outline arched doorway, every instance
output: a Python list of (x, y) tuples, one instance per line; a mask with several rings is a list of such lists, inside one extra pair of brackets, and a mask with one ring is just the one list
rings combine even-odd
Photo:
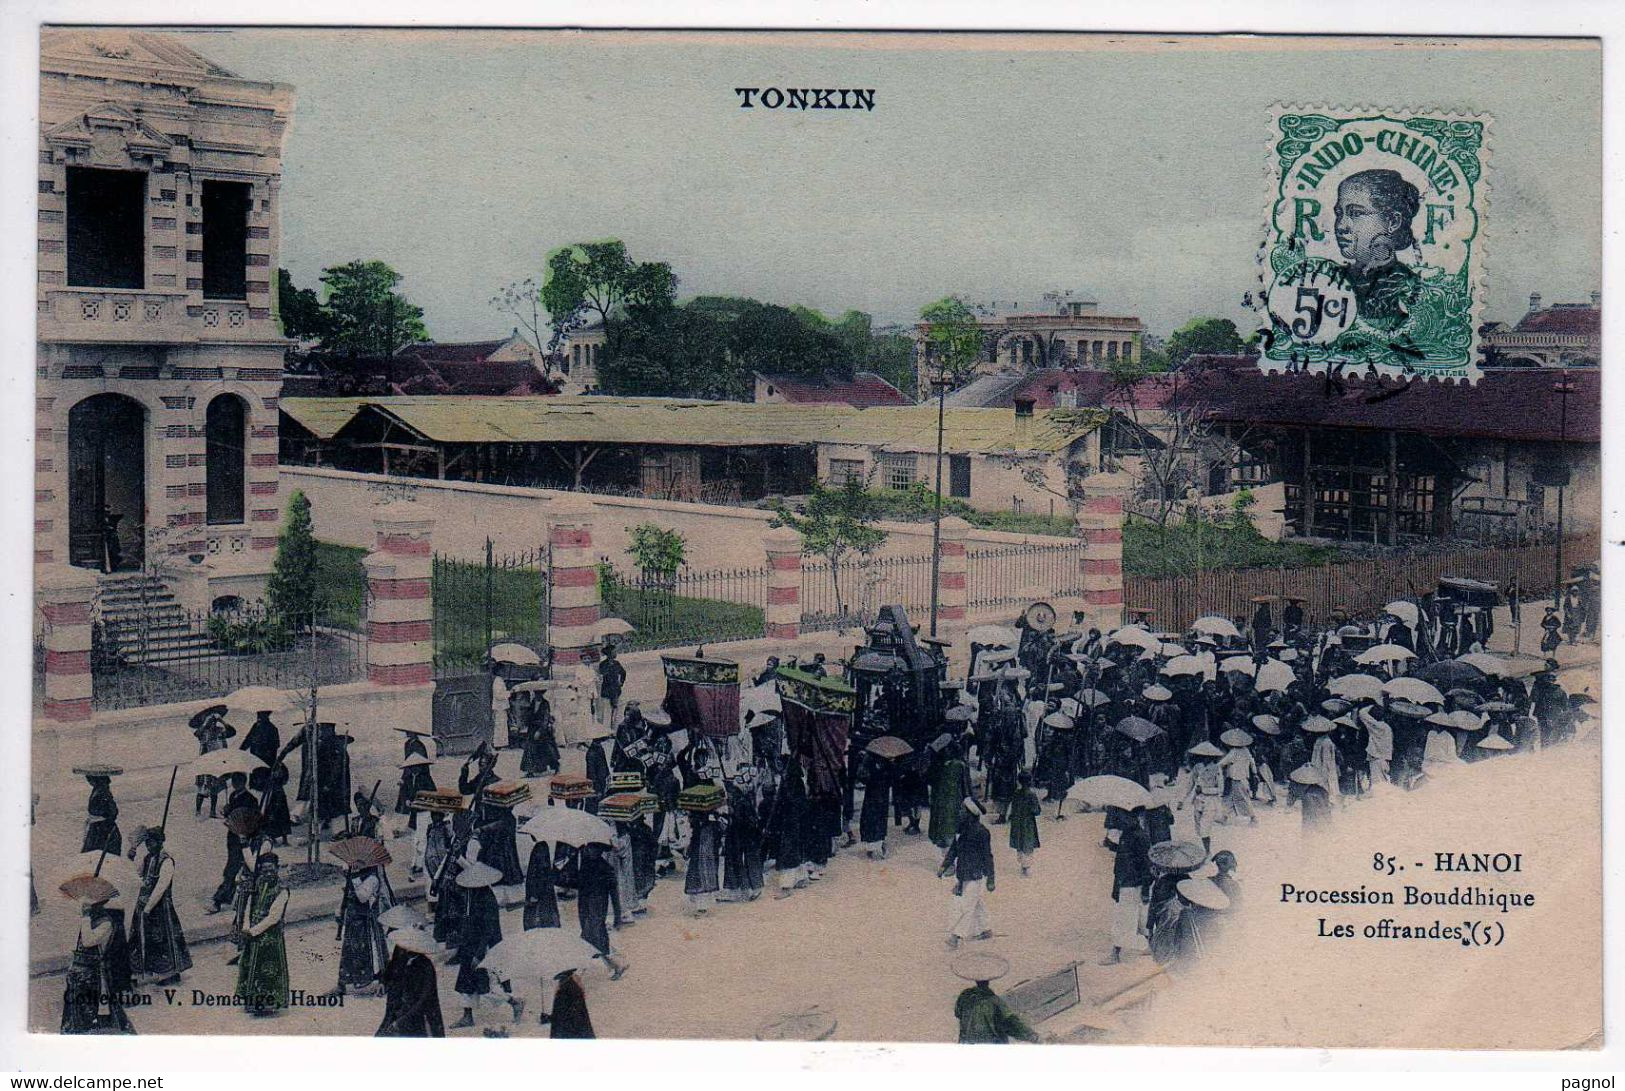
[(206, 493), (206, 522), (211, 525), (243, 523), (245, 515), (245, 480), (247, 417), (247, 406), (240, 397), (222, 393), (207, 405), (205, 433)]
[(145, 408), (134, 399), (118, 394), (98, 394), (75, 404), (69, 414), (69, 548), (71, 564), (107, 572), (139, 569), (143, 563), (145, 524)]

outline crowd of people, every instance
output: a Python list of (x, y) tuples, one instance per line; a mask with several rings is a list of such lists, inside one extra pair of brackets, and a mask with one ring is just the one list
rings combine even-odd
[[(852, 750), (832, 763), (810, 763), (790, 744), (774, 686), (787, 669), (804, 678), (852, 678), (852, 661), (769, 661), (747, 686), (739, 733), (721, 737), (674, 728), (671, 708), (620, 700), (626, 674), (612, 653), (603, 658), (599, 722), (614, 729), (580, 742), (583, 776), (566, 773), (545, 679), (511, 685), (508, 748), (518, 751), (518, 777), (502, 779), (499, 747), (485, 744), (459, 767), (455, 785), (436, 785), (434, 743), (426, 730), (405, 726), (392, 809), (351, 785), (347, 732), (325, 722), (283, 736), (269, 709), (260, 711), (237, 748), (252, 757), (237, 772), (196, 776), (194, 810), (223, 820), (226, 859), (210, 911), (230, 914), (239, 1006), (256, 1016), (285, 1009), (290, 988), (284, 931), (290, 898), (278, 852), (303, 830), (325, 841), (344, 872), (337, 900), (339, 958), (331, 992), (383, 993), (382, 1035), (444, 1035), (438, 965), (455, 966), (461, 1015), (449, 1029), (478, 1027), (493, 1004), (504, 1013), (485, 1032), (498, 1035), (551, 989), (553, 1002), (536, 1016), (557, 1037), (593, 1035), (578, 971), (598, 959), (616, 980), (628, 970), (613, 935), (636, 924), (660, 881), (681, 881), (687, 912), (702, 917), (722, 903), (786, 897), (824, 878), (831, 858), (845, 850), (883, 859), (893, 838), (925, 837), (942, 851), (939, 874), (953, 881), (945, 943), (952, 949), (992, 938), (993, 829), (1001, 828), (1024, 876), (1033, 868), (1046, 821), (1065, 822), (1082, 807), (1104, 814), (1103, 841), (1114, 855), (1106, 964), (1145, 955), (1176, 966), (1198, 957), (1241, 894), (1234, 852), (1212, 850), (1215, 826), (1255, 822), (1259, 808), (1298, 808), (1309, 830), (1377, 791), (1411, 789), (1457, 765), (1564, 743), (1589, 714), (1590, 696), (1563, 692), (1554, 660), (1489, 654), (1490, 610), (1396, 601), (1377, 618), (1305, 624), (1301, 601), (1259, 601), (1250, 620), (1204, 616), (1179, 633), (1155, 631), (1142, 616), (1113, 631), (985, 626), (972, 630), (965, 674), (953, 678), (946, 644), (927, 641), (937, 697), (926, 745), (898, 745), (885, 723), (854, 724)], [(136, 983), (174, 983), (193, 965), (173, 897), (176, 864), (159, 826), (129, 839), (135, 877), (121, 886), (95, 872), (73, 889), (84, 913), (64, 993), (63, 1032), (131, 1032), (120, 1001)], [(973, 984), (957, 1005), (963, 1041), (1025, 1038), (1020, 1016), (988, 1001), (998, 959), (956, 961)], [(83, 852), (118, 858), (126, 851), (108, 771), (92, 774)], [(230, 748), (237, 731), (218, 706), (192, 720), (201, 758)], [(565, 951), (577, 933), (583, 946), (561, 962), (514, 967), (511, 940), (545, 929), (535, 950)], [(395, 852), (427, 892), (422, 911), (396, 896), (387, 870)], [(553, 836), (535, 822), (575, 811), (588, 833)], [(621, 811), (609, 802), (629, 792), (649, 805)]]

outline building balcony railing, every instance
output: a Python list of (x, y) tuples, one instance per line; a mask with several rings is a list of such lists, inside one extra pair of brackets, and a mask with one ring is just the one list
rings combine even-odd
[(246, 300), (204, 300), (201, 304), (189, 303), (189, 293), (174, 289), (131, 289), (69, 286), (47, 289), (38, 307), (38, 337), (46, 341), (141, 343), (193, 343), (201, 341), (257, 341), (282, 338), (268, 305), (262, 308)]

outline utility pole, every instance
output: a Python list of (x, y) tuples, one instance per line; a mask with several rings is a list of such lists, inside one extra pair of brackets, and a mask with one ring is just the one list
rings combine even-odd
[(1566, 412), (1568, 395), (1573, 389), (1572, 384), (1565, 375), (1555, 385), (1553, 389), (1560, 394), (1560, 438), (1559, 457), (1561, 465), (1561, 473), (1557, 503), (1557, 537), (1556, 541), (1553, 601), (1554, 605), (1561, 606), (1563, 593), (1563, 553), (1565, 524), (1565, 496), (1569, 473), (1569, 466), (1566, 447)]
[(942, 516), (943, 490), (943, 467), (945, 416), (945, 399), (949, 383), (945, 373), (940, 373), (932, 380), (938, 396), (938, 416), (936, 442), (935, 493), (932, 537), (931, 572), (932, 588), (929, 624), (930, 635), (935, 638), (938, 633), (938, 618), (940, 593), (939, 582), (941, 551), (940, 533)]

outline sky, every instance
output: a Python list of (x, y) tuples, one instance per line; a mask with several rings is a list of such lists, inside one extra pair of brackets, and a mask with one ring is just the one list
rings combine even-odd
[[(1240, 300), (1256, 283), (1256, 257), (1268, 214), (1268, 118), (1271, 104), (1430, 106), (1490, 116), (1489, 204), (1483, 231), (1487, 318), (1516, 321), (1535, 290), (1548, 302), (1583, 301), (1601, 284), (1601, 50), (1585, 40), (1159, 39), (1147, 36), (778, 35), (576, 32), (237, 30), (184, 33), (185, 43), (242, 76), (293, 83), (297, 99), (285, 146), (281, 260), (300, 285), (314, 286), (322, 268), (357, 258), (388, 261), (440, 341), (503, 335), (514, 323), (489, 303), (505, 283), (541, 274), (546, 253), (563, 243), (618, 236), (636, 258), (671, 262), (681, 296), (730, 293), (835, 312), (857, 307), (884, 321), (912, 321), (926, 303), (952, 293), (973, 301), (1036, 303), (1043, 291), (1068, 288), (1110, 314), (1137, 314), (1159, 336), (1200, 314), (1232, 317), (1246, 330), (1256, 324)], [(734, 87), (873, 87), (874, 111), (741, 110)]]

